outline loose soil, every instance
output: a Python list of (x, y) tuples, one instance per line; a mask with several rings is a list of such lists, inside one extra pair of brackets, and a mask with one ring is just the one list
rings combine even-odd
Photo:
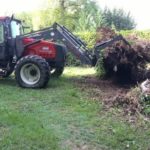
[[(140, 91), (140, 89), (139, 88), (135, 88), (135, 85), (124, 85), (116, 83), (115, 81), (110, 79), (108, 80), (98, 79), (100, 78), (94, 77), (90, 77), (86, 76), (88, 77), (83, 77), (79, 79), (73, 79), (73, 80), (75, 83), (81, 90), (86, 92), (88, 97), (93, 100), (99, 101), (103, 103), (104, 109), (108, 110), (113, 107), (122, 108), (125, 116), (129, 116), (126, 118), (129, 119), (131, 121), (135, 121), (135, 118), (133, 119), (130, 117), (134, 117), (138, 114), (142, 112), (142, 107), (139, 101)], [(135, 89), (137, 90), (134, 90)]]
[(113, 99), (117, 96), (120, 95), (125, 96), (130, 90), (132, 86), (130, 85), (123, 85), (115, 83), (114, 81), (110, 79), (108, 80), (100, 79), (96, 77), (91, 77), (85, 76), (87, 77), (83, 77), (79, 79), (73, 79), (74, 82), (75, 80), (75, 82), (82, 90), (87, 91), (88, 91), (88, 95), (91, 96), (89, 97), (95, 100), (100, 100), (106, 103), (110, 102), (111, 104), (111, 99)]

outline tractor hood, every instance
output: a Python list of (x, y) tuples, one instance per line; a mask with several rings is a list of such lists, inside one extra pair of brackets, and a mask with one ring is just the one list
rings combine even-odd
[(27, 37), (26, 37), (24, 38), (23, 39), (23, 44), (25, 45), (35, 42), (35, 39)]

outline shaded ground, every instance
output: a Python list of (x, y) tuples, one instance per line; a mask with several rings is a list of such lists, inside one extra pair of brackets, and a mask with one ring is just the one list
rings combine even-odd
[(98, 99), (102, 100), (106, 102), (115, 97), (119, 95), (126, 95), (129, 91), (131, 87), (132, 86), (126, 85), (120, 85), (115, 83), (111, 80), (103, 80), (96, 77), (93, 77), (88, 76), (78, 79), (73, 79), (73, 81), (77, 82), (80, 87), (84, 90), (90, 89), (90, 93), (89, 93), (93, 99)]
[[(36, 90), (28, 89), (23, 89), (17, 86), (13, 77), (6, 79), (0, 79), (0, 92), (1, 90), (0, 99), (0, 149), (3, 150), (71, 150), (124, 150), (128, 149), (135, 150), (144, 150), (150, 148), (150, 123), (143, 121), (143, 119), (138, 120), (134, 125), (128, 123), (122, 115), (122, 110), (112, 108), (107, 111), (103, 109), (103, 105), (100, 100), (96, 102), (90, 95), (90, 90), (82, 91), (79, 87), (78, 81), (86, 76), (93, 76), (95, 72), (94, 72), (93, 68), (66, 68), (63, 76), (58, 79), (51, 79), (46, 89), (40, 89)], [(75, 78), (77, 82), (73, 82), (71, 78)], [(105, 94), (107, 91), (107, 84), (102, 84), (106, 86)], [(88, 87), (91, 85), (84, 84)], [(82, 90), (85, 90), (84, 85)], [(98, 88), (97, 85), (94, 89)]]

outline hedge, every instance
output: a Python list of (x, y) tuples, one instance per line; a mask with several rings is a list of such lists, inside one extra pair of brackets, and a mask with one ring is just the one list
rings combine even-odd
[[(93, 48), (96, 42), (96, 32), (82, 32), (78, 33), (73, 33), (88, 44), (87, 45), (88, 49), (92, 51)], [(128, 30), (126, 31), (122, 31), (118, 32), (118, 34), (122, 34), (125, 38), (126, 37), (130, 35), (134, 35), (140, 38), (150, 40), (150, 30), (144, 31)], [(68, 53), (67, 61), (67, 65), (71, 66), (69, 65), (77, 66), (82, 65), (80, 61), (81, 60), (78, 60), (75, 56), (70, 53)]]
[(140, 38), (150, 40), (150, 30), (140, 31), (132, 30), (129, 30), (125, 31), (120, 31), (119, 33), (126, 37), (126, 36), (133, 35), (134, 35)]
[[(86, 43), (89, 50), (92, 51), (94, 46), (96, 42), (96, 31), (95, 33), (93, 32), (81, 32), (79, 33), (74, 33), (74, 34)], [(77, 66), (82, 65), (80, 61), (81, 60), (79, 60), (73, 55), (69, 52), (67, 56), (67, 65), (72, 66)]]

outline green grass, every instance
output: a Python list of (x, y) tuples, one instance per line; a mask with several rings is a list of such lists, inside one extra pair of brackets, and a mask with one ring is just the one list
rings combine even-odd
[(0, 79), (0, 92), (1, 90), (0, 99), (0, 149), (3, 150), (61, 150), (84, 149), (111, 150), (109, 149), (120, 150), (128, 149), (135, 150), (145, 150), (150, 148), (150, 123), (144, 123), (143, 118), (134, 125), (128, 124), (120, 114), (120, 110), (114, 109), (109, 111), (105, 111), (101, 102), (92, 101), (87, 97), (87, 93), (82, 92), (71, 80), (71, 78), (79, 78), (88, 74), (92, 76), (96, 73), (93, 68), (67, 68), (64, 73), (63, 77), (56, 79), (51, 79), (47, 88), (38, 90), (27, 89), (23, 89), (17, 86), (13, 76), (8, 79)]

